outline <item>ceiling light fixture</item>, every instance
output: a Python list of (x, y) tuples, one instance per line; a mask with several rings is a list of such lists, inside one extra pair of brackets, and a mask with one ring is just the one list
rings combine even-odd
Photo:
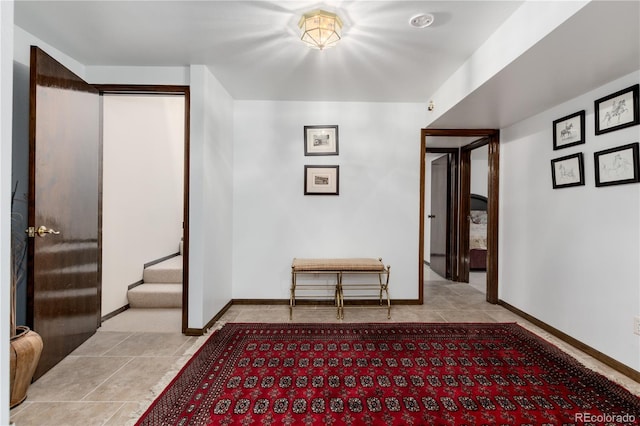
[(434, 21), (434, 17), (432, 14), (428, 14), (424, 13), (426, 14), (421, 14), (414, 16), (409, 20), (409, 24), (413, 27), (418, 28), (424, 28), (430, 26)]
[(322, 10), (316, 10), (311, 12), (307, 13), (302, 16), (298, 25), (302, 31), (301, 40), (313, 48), (321, 50), (334, 46), (341, 39), (342, 21), (336, 14)]

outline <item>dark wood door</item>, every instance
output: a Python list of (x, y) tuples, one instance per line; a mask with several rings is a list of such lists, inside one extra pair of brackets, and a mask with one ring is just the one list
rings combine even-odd
[(447, 251), (448, 243), (448, 207), (449, 169), (449, 162), (448, 155), (445, 155), (433, 161), (431, 169), (431, 211), (428, 216), (430, 223), (430, 266), (432, 270), (442, 277), (449, 278), (449, 271), (447, 263), (448, 255)]
[(101, 111), (98, 91), (38, 48), (31, 48), (30, 126), (30, 163), (29, 224), (33, 237), (29, 239), (28, 264), (28, 293), (27, 316), (31, 327), (42, 336), (44, 344), (43, 351), (35, 377), (39, 377), (95, 333), (100, 316), (99, 175), (101, 144)]

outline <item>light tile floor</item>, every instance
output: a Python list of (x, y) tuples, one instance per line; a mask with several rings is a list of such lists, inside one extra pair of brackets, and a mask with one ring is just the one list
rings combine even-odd
[(486, 271), (470, 271), (469, 276), (469, 285), (476, 289), (483, 294), (486, 294)]
[[(166, 312), (147, 310), (140, 312), (131, 310), (105, 322), (95, 335), (31, 386), (27, 400), (11, 411), (11, 420), (17, 426), (131, 425), (167, 384), (208, 336), (200, 338), (183, 336), (180, 332), (180, 310)], [(447, 281), (426, 268), (425, 304), (421, 306), (392, 306), (392, 320), (387, 320), (385, 308), (346, 306), (344, 322), (516, 322), (558, 346), (585, 364), (640, 396), (640, 384), (624, 376), (585, 354), (557, 339), (502, 307), (486, 303), (483, 294), (471, 285)], [(236, 305), (229, 309), (214, 328), (228, 322), (288, 322), (288, 306), (279, 305), (241, 306)], [(301, 306), (294, 309), (293, 322), (337, 322), (334, 307)], [(177, 331), (161, 332), (173, 329)]]

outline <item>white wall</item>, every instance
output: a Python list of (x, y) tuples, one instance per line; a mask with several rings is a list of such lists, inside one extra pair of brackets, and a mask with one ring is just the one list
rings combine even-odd
[[(640, 336), (633, 335), (633, 319), (640, 311), (640, 183), (596, 188), (594, 182), (594, 152), (639, 141), (640, 125), (596, 136), (594, 132), (594, 100), (640, 82), (640, 72), (635, 72), (505, 129), (501, 129), (500, 187), (499, 298), (636, 370), (640, 370)], [(586, 144), (555, 151), (552, 147), (552, 120), (586, 109)], [(586, 186), (552, 189), (550, 160), (578, 152), (584, 152)]]
[(0, 352), (0, 425), (9, 425), (9, 399), (10, 378), (9, 357), (10, 350), (9, 341), (10, 291), (10, 217), (12, 138), (12, 117), (13, 57), (13, 42), (14, 30), (13, 26), (14, 6), (13, 1), (0, 1), (0, 8), (0, 236), (0, 300)]
[(471, 193), (481, 195), (487, 197), (488, 195), (488, 144), (479, 148), (477, 148), (471, 151)]
[(103, 95), (103, 239), (102, 312), (105, 315), (127, 305), (127, 286), (141, 280), (144, 264), (178, 252), (182, 231), (184, 196), (184, 96), (158, 95)]
[[(233, 209), (233, 146), (234, 140), (233, 117), (234, 105), (231, 97), (212, 74), (205, 65), (192, 65), (190, 70), (191, 100), (190, 181), (189, 302), (188, 323), (190, 328), (201, 328), (232, 299), (232, 224), (234, 220)], [(252, 126), (250, 121), (244, 125)]]
[[(13, 96), (12, 147), (11, 174), (12, 180), (11, 187), (16, 190), (15, 200), (12, 204), (12, 238), (22, 238), (26, 247), (27, 237), (23, 230), (28, 228), (28, 218), (29, 162), (29, 67), (14, 60), (13, 67)], [(16, 294), (16, 316), (17, 324), (26, 325), (27, 297), (27, 275), (23, 273), (19, 278)], [(26, 257), (23, 261), (22, 268), (26, 268)]]
[[(382, 257), (384, 262), (391, 265), (390, 292), (393, 299), (417, 299), (420, 142), (420, 132), (424, 119), (424, 104), (302, 102), (236, 101), (235, 106), (234, 137), (233, 299), (289, 299), (290, 268), (293, 257)], [(304, 165), (340, 165), (340, 196), (303, 196)], [(339, 125), (339, 156), (304, 156), (303, 125)]]
[(153, 85), (189, 85), (189, 67), (157, 67), (113, 66), (85, 66), (86, 80), (94, 84), (130, 84)]

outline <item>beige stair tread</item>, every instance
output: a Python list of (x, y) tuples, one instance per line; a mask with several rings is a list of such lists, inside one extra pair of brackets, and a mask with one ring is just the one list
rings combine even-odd
[(173, 257), (172, 257), (161, 262), (148, 267), (147, 270), (168, 269), (182, 269), (183, 263), (183, 256), (178, 255)]
[(143, 281), (146, 283), (182, 283), (182, 278), (183, 256), (176, 256), (144, 269), (143, 274)]
[(154, 292), (167, 293), (182, 293), (182, 284), (174, 283), (165, 283), (145, 283), (137, 286), (130, 290), (129, 289), (129, 293), (133, 292), (136, 293), (150, 293)]

